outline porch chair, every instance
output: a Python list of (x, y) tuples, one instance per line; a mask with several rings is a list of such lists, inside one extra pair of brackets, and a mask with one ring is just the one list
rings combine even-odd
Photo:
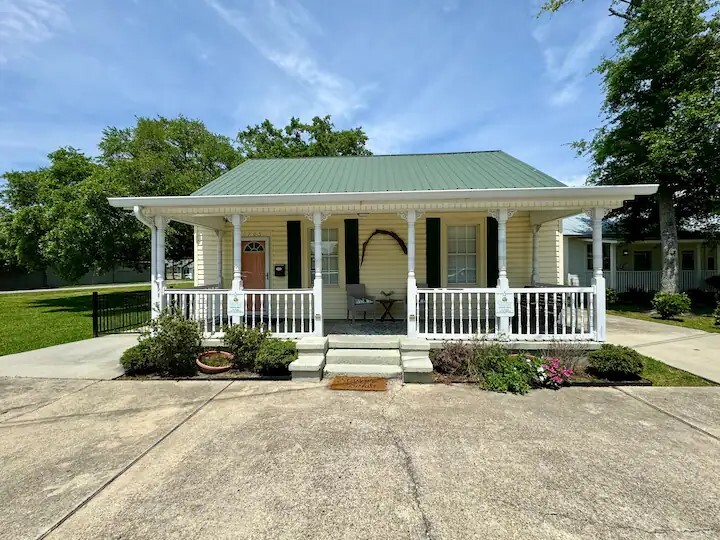
[(377, 304), (374, 297), (367, 295), (365, 285), (363, 284), (349, 284), (346, 286), (347, 296), (347, 318), (354, 322), (356, 313), (362, 313), (364, 319), (367, 313), (371, 313), (373, 322), (376, 320), (376, 308)]

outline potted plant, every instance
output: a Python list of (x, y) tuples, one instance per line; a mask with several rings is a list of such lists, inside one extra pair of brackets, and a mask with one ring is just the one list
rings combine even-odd
[(234, 358), (233, 354), (225, 351), (211, 350), (200, 352), (196, 359), (196, 363), (200, 372), (207, 374), (214, 374), (226, 372), (231, 369)]

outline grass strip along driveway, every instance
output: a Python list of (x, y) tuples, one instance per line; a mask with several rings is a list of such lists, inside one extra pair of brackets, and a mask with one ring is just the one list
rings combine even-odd
[[(86, 339), (92, 338), (92, 287), (85, 290), (64, 291), (60, 289), (37, 293), (0, 294), (0, 356)], [(123, 288), (97, 289), (103, 294), (120, 296), (123, 292), (130, 291), (149, 290), (148, 284)]]

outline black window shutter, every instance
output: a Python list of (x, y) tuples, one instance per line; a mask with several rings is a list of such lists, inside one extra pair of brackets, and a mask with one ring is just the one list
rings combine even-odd
[(302, 288), (302, 270), (301, 225), (301, 221), (287, 221), (287, 264), (288, 288)]
[(434, 288), (441, 287), (441, 225), (440, 218), (426, 218), (426, 278), (428, 287)]
[(358, 219), (345, 219), (345, 264), (346, 284), (356, 284), (360, 283), (359, 268), (359, 226)]
[(496, 286), (499, 273), (498, 264), (498, 225), (496, 219), (489, 217), (486, 220), (486, 251), (487, 285), (489, 287), (494, 287)]

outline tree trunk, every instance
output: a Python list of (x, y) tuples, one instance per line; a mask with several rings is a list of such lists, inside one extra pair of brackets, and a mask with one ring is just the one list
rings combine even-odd
[(661, 292), (677, 293), (679, 288), (678, 243), (677, 226), (675, 216), (673, 201), (673, 192), (668, 188), (661, 187), (658, 191), (657, 195), (659, 214), (661, 241), (662, 261)]

